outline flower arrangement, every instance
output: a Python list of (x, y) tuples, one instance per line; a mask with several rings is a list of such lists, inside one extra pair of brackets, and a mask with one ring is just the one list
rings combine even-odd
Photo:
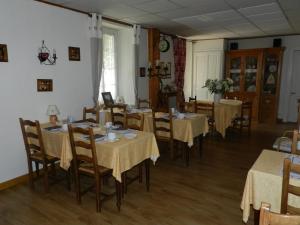
[(232, 86), (233, 86), (233, 80), (229, 78), (227, 78), (222, 80), (214, 79), (207, 79), (204, 86), (201, 88), (208, 88), (209, 92), (212, 94), (223, 94), (228, 91), (230, 91)]

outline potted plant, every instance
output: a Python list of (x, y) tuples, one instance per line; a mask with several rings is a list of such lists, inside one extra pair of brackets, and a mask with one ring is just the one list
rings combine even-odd
[(222, 97), (225, 92), (232, 90), (233, 82), (233, 80), (229, 78), (227, 78), (222, 80), (214, 79), (207, 79), (203, 88), (208, 88), (209, 92), (212, 94), (214, 94), (214, 102), (218, 103)]

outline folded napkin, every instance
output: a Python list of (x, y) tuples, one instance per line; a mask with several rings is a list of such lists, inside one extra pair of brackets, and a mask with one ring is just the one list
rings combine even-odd
[(45, 130), (50, 131), (61, 131), (62, 130), (62, 126), (51, 126), (53, 127), (48, 127), (44, 128)]

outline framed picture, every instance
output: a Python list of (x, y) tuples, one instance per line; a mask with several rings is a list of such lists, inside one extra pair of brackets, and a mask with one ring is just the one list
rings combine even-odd
[(80, 61), (80, 48), (78, 47), (69, 47), (69, 60), (72, 61)]
[(167, 79), (171, 78), (171, 62), (166, 62), (168, 63), (161, 62), (159, 66), (160, 66), (160, 74), (164, 75), (163, 76), (162, 79)]
[(0, 44), (0, 62), (8, 62), (7, 44), (6, 46), (6, 44)]
[(53, 80), (51, 79), (37, 79), (37, 91), (40, 92), (52, 92), (53, 90)]
[(105, 106), (108, 107), (114, 104), (114, 101), (112, 97), (111, 92), (102, 92), (102, 94), (101, 92), (102, 96)]

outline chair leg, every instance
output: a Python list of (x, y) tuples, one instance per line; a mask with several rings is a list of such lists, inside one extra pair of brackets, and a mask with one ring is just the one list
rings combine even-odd
[(38, 178), (40, 176), (39, 169), (39, 164), (36, 160), (35, 162), (36, 174)]
[(48, 174), (48, 167), (47, 162), (45, 162), (43, 163), (44, 177), (44, 188), (46, 193), (50, 192), (49, 191), (49, 187)]
[(81, 204), (81, 193), (80, 189), (81, 191), (80, 182), (80, 175), (78, 171), (76, 170), (75, 166), (72, 166), (74, 173), (73, 172), (74, 176), (74, 181), (76, 182), (74, 182), (76, 194), (77, 203), (80, 204)]
[(150, 160), (148, 159), (146, 159), (145, 162), (146, 179), (146, 186), (148, 192), (150, 189)]
[(139, 174), (139, 183), (142, 183), (143, 177), (143, 166), (141, 165), (138, 166)]
[(189, 165), (189, 158), (190, 148), (186, 145), (184, 143), (184, 147), (183, 150), (185, 154), (185, 159), (186, 167), (190, 166)]
[(121, 193), (122, 185), (119, 181), (115, 180), (116, 190), (116, 199), (117, 199), (116, 203), (118, 210), (119, 211), (120, 211), (121, 205)]
[(28, 159), (28, 164), (29, 178), (29, 184), (31, 189), (34, 190), (34, 187), (33, 174), (32, 161)]
[(55, 163), (53, 162), (52, 161), (51, 166), (52, 173), (55, 177), (56, 175)]
[(102, 205), (101, 204), (101, 180), (103, 180), (99, 177), (97, 178), (96, 179), (96, 210), (97, 212), (101, 212)]

